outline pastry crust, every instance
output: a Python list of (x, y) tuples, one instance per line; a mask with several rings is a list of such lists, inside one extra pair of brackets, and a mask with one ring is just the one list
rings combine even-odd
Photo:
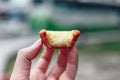
[(69, 48), (73, 46), (80, 34), (80, 31), (79, 30), (65, 31), (53, 31), (42, 29), (39, 33), (40, 36), (43, 42), (47, 47), (52, 48)]

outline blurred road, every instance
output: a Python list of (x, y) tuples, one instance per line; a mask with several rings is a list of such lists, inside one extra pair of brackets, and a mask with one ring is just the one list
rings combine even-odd
[(78, 71), (77, 80), (120, 80), (120, 54), (114, 53), (105, 53), (99, 54), (101, 53), (95, 54), (90, 54), (88, 53), (85, 55), (82, 54), (84, 53), (80, 54), (79, 59), (79, 66)]

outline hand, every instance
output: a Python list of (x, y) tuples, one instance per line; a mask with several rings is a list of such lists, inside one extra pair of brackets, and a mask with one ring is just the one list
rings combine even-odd
[(17, 58), (15, 64), (10, 80), (75, 80), (76, 72), (77, 72), (78, 60), (77, 50), (75, 46), (74, 46), (70, 49), (60, 49), (59, 51), (58, 58), (57, 62), (51, 70), (47, 76), (46, 73), (46, 72), (53, 55), (54, 49), (51, 49), (46, 47), (42, 53), (38, 61), (34, 66), (35, 67), (31, 68), (32, 60), (36, 58), (36, 57), (40, 51), (42, 47), (42, 42), (43, 41), (39, 40), (31, 46), (20, 50), (18, 52)]
[(10, 76), (9, 73), (7, 73), (3, 75), (0, 75), (0, 80), (10, 80)]

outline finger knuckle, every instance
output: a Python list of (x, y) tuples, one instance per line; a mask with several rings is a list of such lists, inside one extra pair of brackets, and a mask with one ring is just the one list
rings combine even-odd
[(26, 56), (26, 48), (25, 48), (18, 50), (18, 51), (17, 55), (20, 56)]
[(24, 53), (25, 51), (24, 47), (22, 50), (21, 48), (18, 52), (18, 54)]

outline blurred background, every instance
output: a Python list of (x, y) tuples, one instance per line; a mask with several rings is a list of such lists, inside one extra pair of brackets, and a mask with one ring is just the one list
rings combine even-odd
[[(39, 35), (38, 33), (41, 29), (56, 30), (68, 30), (77, 29), (81, 31), (81, 34), (79, 38), (76, 43), (77, 47), (78, 47), (79, 57), (79, 64), (78, 73), (76, 79), (77, 80), (120, 80), (120, 0), (0, 0), (0, 75), (2, 75), (6, 76), (6, 78), (11, 74), (16, 57), (17, 51), (22, 48), (26, 47), (30, 45), (38, 39), (39, 39)], [(52, 64), (50, 67), (52, 67), (56, 60), (55, 60), (57, 56), (56, 54), (53, 59)]]

